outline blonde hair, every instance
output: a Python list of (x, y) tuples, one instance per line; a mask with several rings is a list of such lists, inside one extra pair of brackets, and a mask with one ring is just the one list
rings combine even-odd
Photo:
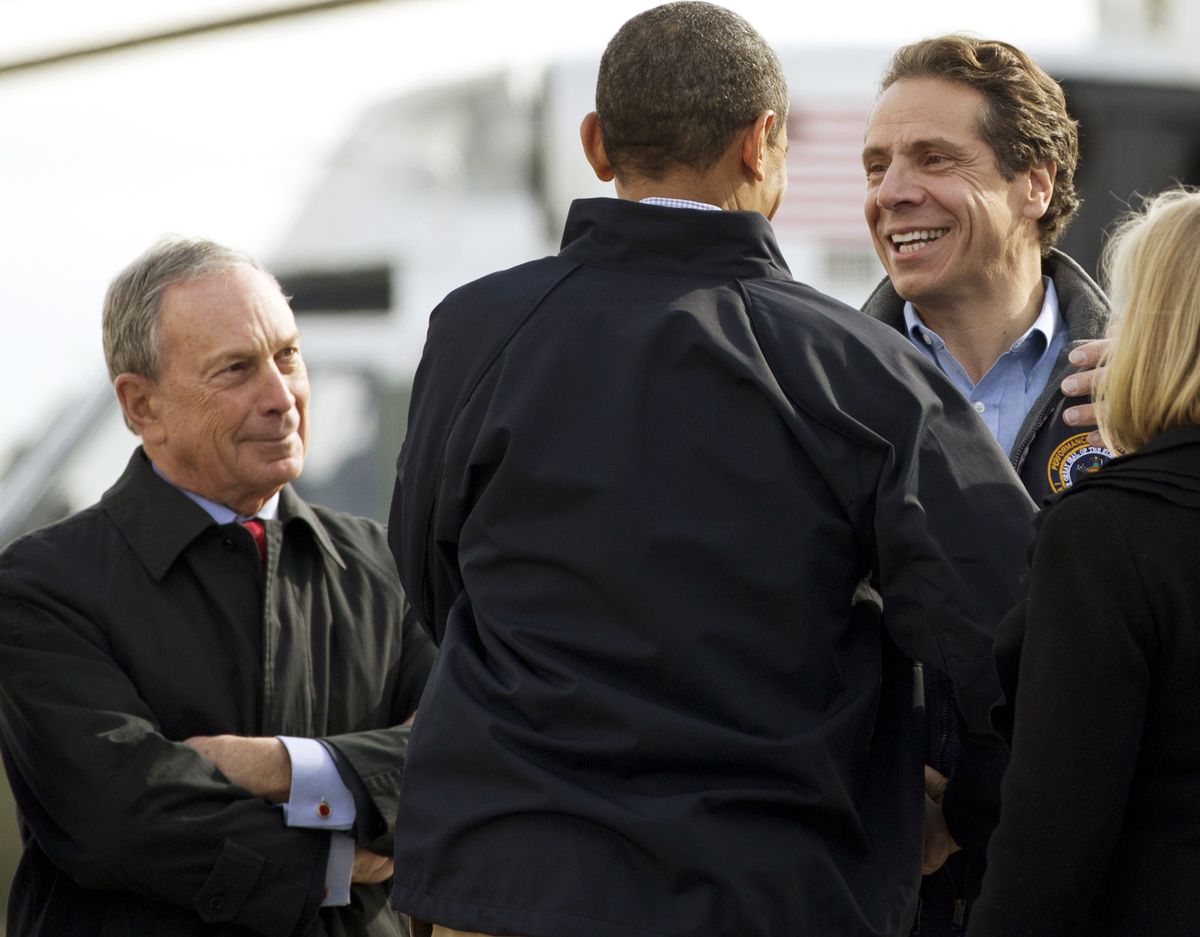
[(1103, 264), (1115, 313), (1108, 333), (1114, 340), (1096, 390), (1097, 415), (1100, 431), (1110, 448), (1120, 452), (1133, 451), (1168, 429), (1183, 425), (1200, 424), (1200, 191), (1180, 187), (1148, 199), (1142, 210), (1125, 218), (1106, 245)]

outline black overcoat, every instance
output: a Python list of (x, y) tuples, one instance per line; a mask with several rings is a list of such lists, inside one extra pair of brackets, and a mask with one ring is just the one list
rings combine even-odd
[(411, 621), (379, 524), (306, 504), (287, 487), (280, 497), (280, 521), (267, 522), (268, 567), (264, 576), (250, 534), (236, 525), (216, 525), (205, 511), (155, 474), (139, 448), (121, 479), (91, 508), (16, 541), (0, 557), (0, 743), (21, 819), (25, 848), (10, 897), (9, 937), (58, 937), (95, 934), (149, 937), (401, 933), (382, 885), (354, 887), (352, 906), (319, 911), (329, 836), (319, 831), (286, 828), (279, 809), (231, 784), (182, 740), (197, 734), (290, 735), (327, 740), (357, 801), (357, 841), (387, 850), (409, 729), (399, 726), (415, 708), (432, 660), (432, 645)]
[(1200, 426), (1173, 429), (1069, 489), (1041, 515), (1025, 602), (1003, 622), (998, 645), (1007, 693), (1015, 700), (998, 714), (1014, 718), (1011, 762), (1003, 780), (1000, 822), (988, 848), (988, 873), (968, 931), (970, 937), (1193, 937), (1200, 932), (1200, 580)]

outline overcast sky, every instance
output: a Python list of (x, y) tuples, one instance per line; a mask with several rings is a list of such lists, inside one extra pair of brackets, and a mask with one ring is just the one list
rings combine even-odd
[[(103, 376), (98, 321), (103, 289), (113, 274), (163, 231), (204, 234), (256, 252), (266, 250), (290, 220), (322, 160), (365, 107), (399, 93), (509, 63), (532, 68), (552, 57), (597, 54), (621, 22), (652, 3), (617, 0), (587, 5), (561, 0), (382, 0), (339, 11), (0, 77), (0, 401), (0, 465), (14, 440), (34, 434), (72, 394)], [(879, 0), (825, 3), (738, 0), (725, 4), (743, 14), (776, 46), (817, 43), (893, 46), (929, 34), (964, 29), (1040, 48), (1084, 45), (1095, 36), (1094, 0), (894, 3)], [(287, 4), (238, 0), (0, 0), (0, 64), (254, 8)]]

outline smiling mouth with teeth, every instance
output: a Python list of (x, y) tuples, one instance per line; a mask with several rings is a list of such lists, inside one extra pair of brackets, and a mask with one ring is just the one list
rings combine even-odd
[(921, 250), (930, 243), (946, 234), (949, 229), (942, 228), (940, 229), (932, 229), (920, 230), (891, 235), (890, 238), (900, 254), (910, 254)]

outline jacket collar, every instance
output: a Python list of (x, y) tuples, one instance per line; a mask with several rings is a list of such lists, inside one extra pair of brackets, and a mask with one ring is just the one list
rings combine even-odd
[(345, 570), (347, 566), (322, 523), (310, 505), (306, 502), (288, 485), (281, 490), (279, 517), (285, 532), (299, 526), (307, 527), (330, 559), (340, 568)]
[(1101, 288), (1072, 258), (1056, 249), (1052, 249), (1043, 260), (1043, 273), (1052, 279), (1059, 299), (1059, 309), (1068, 328), (1068, 343), (1073, 344), (1092, 340), (1103, 335), (1109, 318), (1109, 303)]
[[(1058, 299), (1060, 312), (1068, 330), (1067, 341), (1042, 392), (1027, 413), (1018, 431), (1014, 448), (1010, 455), (1014, 465), (1020, 470), (1033, 440), (1047, 419), (1056, 419), (1052, 411), (1061, 399), (1060, 381), (1072, 368), (1067, 357), (1070, 349), (1081, 343), (1103, 336), (1109, 313), (1108, 301), (1100, 288), (1076, 262), (1057, 249), (1051, 249), (1042, 264), (1043, 275), (1051, 277)], [(888, 278), (883, 278), (861, 308), (865, 313), (904, 333), (904, 301), (897, 293)]]
[(637, 273), (679, 276), (748, 279), (764, 278), (792, 279), (769, 222), (761, 213), (749, 211), (704, 211), (655, 205), (614, 198), (579, 199), (572, 203), (563, 233), (562, 255), (591, 265)]
[(906, 331), (903, 314), (905, 302), (895, 290), (889, 278), (885, 277), (874, 289), (861, 308), (867, 314), (902, 332)]
[[(155, 472), (140, 445), (132, 455), (122, 476), (101, 498), (100, 505), (154, 580), (159, 582), (184, 549), (206, 530), (217, 525), (203, 509)], [(298, 525), (307, 527), (330, 559), (344, 569), (345, 563), (314, 512), (288, 485), (281, 492), (279, 517), (285, 532)]]
[[(1059, 302), (1059, 309), (1068, 328), (1068, 345), (1103, 336), (1109, 313), (1108, 301), (1098, 284), (1069, 256), (1056, 249), (1051, 249), (1042, 262), (1042, 273), (1052, 279)], [(903, 311), (904, 301), (893, 288), (890, 279), (883, 278), (861, 308), (864, 312), (902, 331), (904, 327)]]

